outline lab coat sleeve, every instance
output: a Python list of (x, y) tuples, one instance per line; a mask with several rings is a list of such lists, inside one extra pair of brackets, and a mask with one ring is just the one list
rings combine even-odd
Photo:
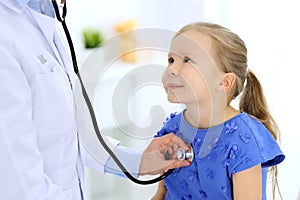
[[(99, 141), (94, 128), (93, 121), (87, 105), (82, 92), (82, 87), (77, 79), (75, 84), (74, 91), (74, 99), (76, 107), (76, 118), (77, 130), (79, 137), (81, 162), (82, 161), (84, 162), (80, 164), (83, 169), (83, 165), (90, 167), (100, 172), (104, 173), (104, 166), (108, 159), (110, 155), (106, 151), (103, 146)], [(108, 147), (113, 151), (116, 146), (120, 144), (120, 142), (110, 137), (103, 135), (102, 136)], [(100, 134), (102, 134), (101, 125), (97, 121), (98, 127), (99, 125)], [(90, 98), (90, 101), (93, 102), (93, 98)]]
[[(120, 176), (124, 176), (122, 172), (111, 157), (106, 151), (103, 146), (99, 141), (96, 134), (89, 110), (83, 97), (81, 85), (77, 82), (74, 90), (75, 96), (77, 127), (80, 139), (80, 152), (85, 164), (82, 164), (90, 167), (97, 171), (115, 174)], [(108, 146), (116, 155), (120, 160), (129, 172), (133, 175), (137, 177), (141, 159), (142, 155), (142, 152), (137, 152), (132, 149), (125, 147), (120, 145), (120, 142), (111, 137), (101, 135)], [(102, 135), (101, 123), (98, 122), (99, 130)], [(93, 98), (89, 100), (93, 102)]]
[(0, 78), (1, 82), (0, 87), (0, 142), (1, 147), (0, 160), (1, 165), (0, 174), (0, 187), (1, 185), (0, 199), (20, 199), (20, 197), (25, 200), (41, 199), (61, 200), (65, 199), (63, 192), (58, 186), (52, 183), (48, 176), (44, 173), (43, 164), (43, 159), (38, 147), (36, 127), (33, 121), (33, 107), (32, 92), (28, 80), (24, 74), (22, 68), (12, 52), (6, 50), (7, 45), (1, 44), (0, 49)]
[[(139, 152), (132, 149), (124, 146), (118, 145), (114, 150), (115, 155), (116, 155), (128, 172), (133, 176), (137, 178), (139, 174), (139, 169), (142, 156), (143, 152)], [(122, 171), (120, 168), (112, 158), (111, 156), (106, 163), (104, 167), (105, 174), (106, 173), (108, 173), (117, 175), (126, 178), (126, 176)]]
[[(105, 164), (109, 158), (110, 156), (99, 142), (95, 135), (88, 135), (90, 136), (92, 140), (88, 140), (84, 139), (81, 136), (80, 141), (80, 153), (83, 158), (82, 160), (84, 161), (83, 165), (87, 166), (93, 169), (102, 173), (104, 173), (104, 168)], [(105, 141), (109, 148), (113, 151), (115, 151), (116, 146), (120, 145), (119, 141), (116, 140), (110, 137), (104, 136), (103, 136)]]

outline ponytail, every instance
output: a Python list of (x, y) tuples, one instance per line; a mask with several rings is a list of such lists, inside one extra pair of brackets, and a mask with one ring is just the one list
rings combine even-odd
[(251, 70), (248, 70), (247, 75), (247, 82), (240, 100), (240, 102), (239, 106), (240, 110), (245, 112), (255, 117), (262, 122), (265, 126), (270, 132), (276, 141), (279, 141), (279, 130), (277, 125), (275, 121), (271, 115), (268, 109), (267, 103), (264, 96), (262, 87), (259, 81), (255, 75)]
[[(255, 75), (251, 70), (247, 70), (247, 80), (245, 88), (241, 97), (239, 106), (240, 110), (245, 112), (255, 117), (264, 124), (264, 125), (269, 131), (276, 141), (280, 142), (280, 134), (279, 129), (275, 121), (269, 112), (266, 100), (264, 96), (262, 87), (259, 81)], [(270, 170), (272, 177), (272, 189), (273, 199), (275, 199), (275, 190), (278, 189), (279, 194), (282, 200), (282, 196), (278, 186), (277, 175), (278, 171), (277, 166), (273, 166)]]

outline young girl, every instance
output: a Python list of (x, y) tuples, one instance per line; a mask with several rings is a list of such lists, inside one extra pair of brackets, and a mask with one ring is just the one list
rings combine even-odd
[[(161, 136), (173, 132), (193, 147), (194, 159), (189, 166), (174, 170), (164, 181), (159, 184), (157, 192), (153, 199), (183, 200), (187, 199), (209, 199), (213, 200), (232, 199), (236, 200), (259, 199), (266, 199), (266, 183), (268, 168), (273, 174), (273, 190), (277, 185), (277, 172), (276, 165), (283, 161), (285, 157), (276, 142), (279, 138), (279, 133), (276, 124), (268, 110), (261, 86), (257, 78), (247, 66), (247, 50), (243, 41), (235, 34), (229, 30), (216, 24), (204, 23), (193, 23), (182, 28), (175, 36), (172, 41), (168, 58), (168, 66), (163, 76), (163, 82), (169, 101), (173, 103), (183, 103), (187, 107), (183, 112), (172, 114), (156, 136)], [(243, 91), (240, 101), (239, 110), (237, 110), (230, 105), (231, 101), (238, 96)]]

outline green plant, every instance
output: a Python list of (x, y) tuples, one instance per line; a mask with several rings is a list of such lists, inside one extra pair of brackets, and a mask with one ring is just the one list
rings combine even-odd
[(98, 30), (93, 29), (89, 28), (87, 28), (82, 31), (83, 40), (85, 48), (95, 48), (101, 46), (103, 42), (103, 37), (102, 33)]

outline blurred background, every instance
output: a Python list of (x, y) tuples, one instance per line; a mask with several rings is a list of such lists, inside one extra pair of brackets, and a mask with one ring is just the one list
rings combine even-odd
[[(279, 125), (282, 135), (281, 147), (286, 156), (285, 161), (279, 165), (279, 184), (284, 199), (289, 200), (299, 199), (300, 177), (300, 165), (299, 148), (300, 133), (298, 125), (300, 109), (299, 103), (300, 99), (298, 84), (300, 69), (299, 58), (300, 37), (299, 13), (300, 3), (296, 0), (277, 1), (271, 0), (250, 0), (150, 0), (146, 1), (136, 0), (88, 0), (82, 1), (74, 0), (68, 2), (68, 13), (67, 20), (80, 63), (83, 67), (92, 50), (86, 48), (86, 44), (83, 39), (83, 31), (88, 29), (100, 31), (102, 40), (108, 40), (124, 29), (156, 28), (176, 31), (184, 25), (196, 21), (206, 21), (220, 24), (230, 29), (241, 37), (247, 45), (248, 50), (249, 68), (254, 71), (262, 83), (266, 97), (268, 101), (270, 110)], [(121, 140), (123, 144), (141, 151), (149, 141), (146, 136), (142, 141), (138, 138), (123, 133), (118, 128), (112, 108), (112, 99), (116, 97), (114, 91), (121, 79), (137, 66), (154, 63), (161, 66), (166, 65), (166, 52), (162, 51), (160, 53), (148, 51), (137, 54), (137, 58), (129, 58), (125, 61), (115, 61), (102, 78), (102, 84), (99, 92), (95, 94), (95, 102), (101, 125), (105, 133)], [(164, 118), (172, 112), (182, 110), (180, 105), (171, 105), (167, 102), (162, 87), (158, 84), (138, 89), (131, 89), (138, 77), (128, 75), (128, 79), (123, 83), (124, 91), (129, 91), (130, 94), (121, 94), (127, 97), (131, 96), (129, 100), (120, 98), (120, 102), (129, 107), (129, 119), (124, 118), (122, 123), (129, 125), (134, 124), (141, 127), (146, 126), (154, 118), (153, 111), (157, 105), (164, 110)], [(107, 174), (101, 174), (87, 168), (86, 194), (88, 200), (131, 199), (150, 199), (156, 189), (156, 185), (144, 186), (139, 186), (123, 178)], [(97, 98), (102, 98), (102, 103), (97, 104)], [(101, 65), (101, 60), (96, 62)], [(97, 58), (101, 59), (101, 53)], [(270, 198), (270, 189), (268, 194)]]

